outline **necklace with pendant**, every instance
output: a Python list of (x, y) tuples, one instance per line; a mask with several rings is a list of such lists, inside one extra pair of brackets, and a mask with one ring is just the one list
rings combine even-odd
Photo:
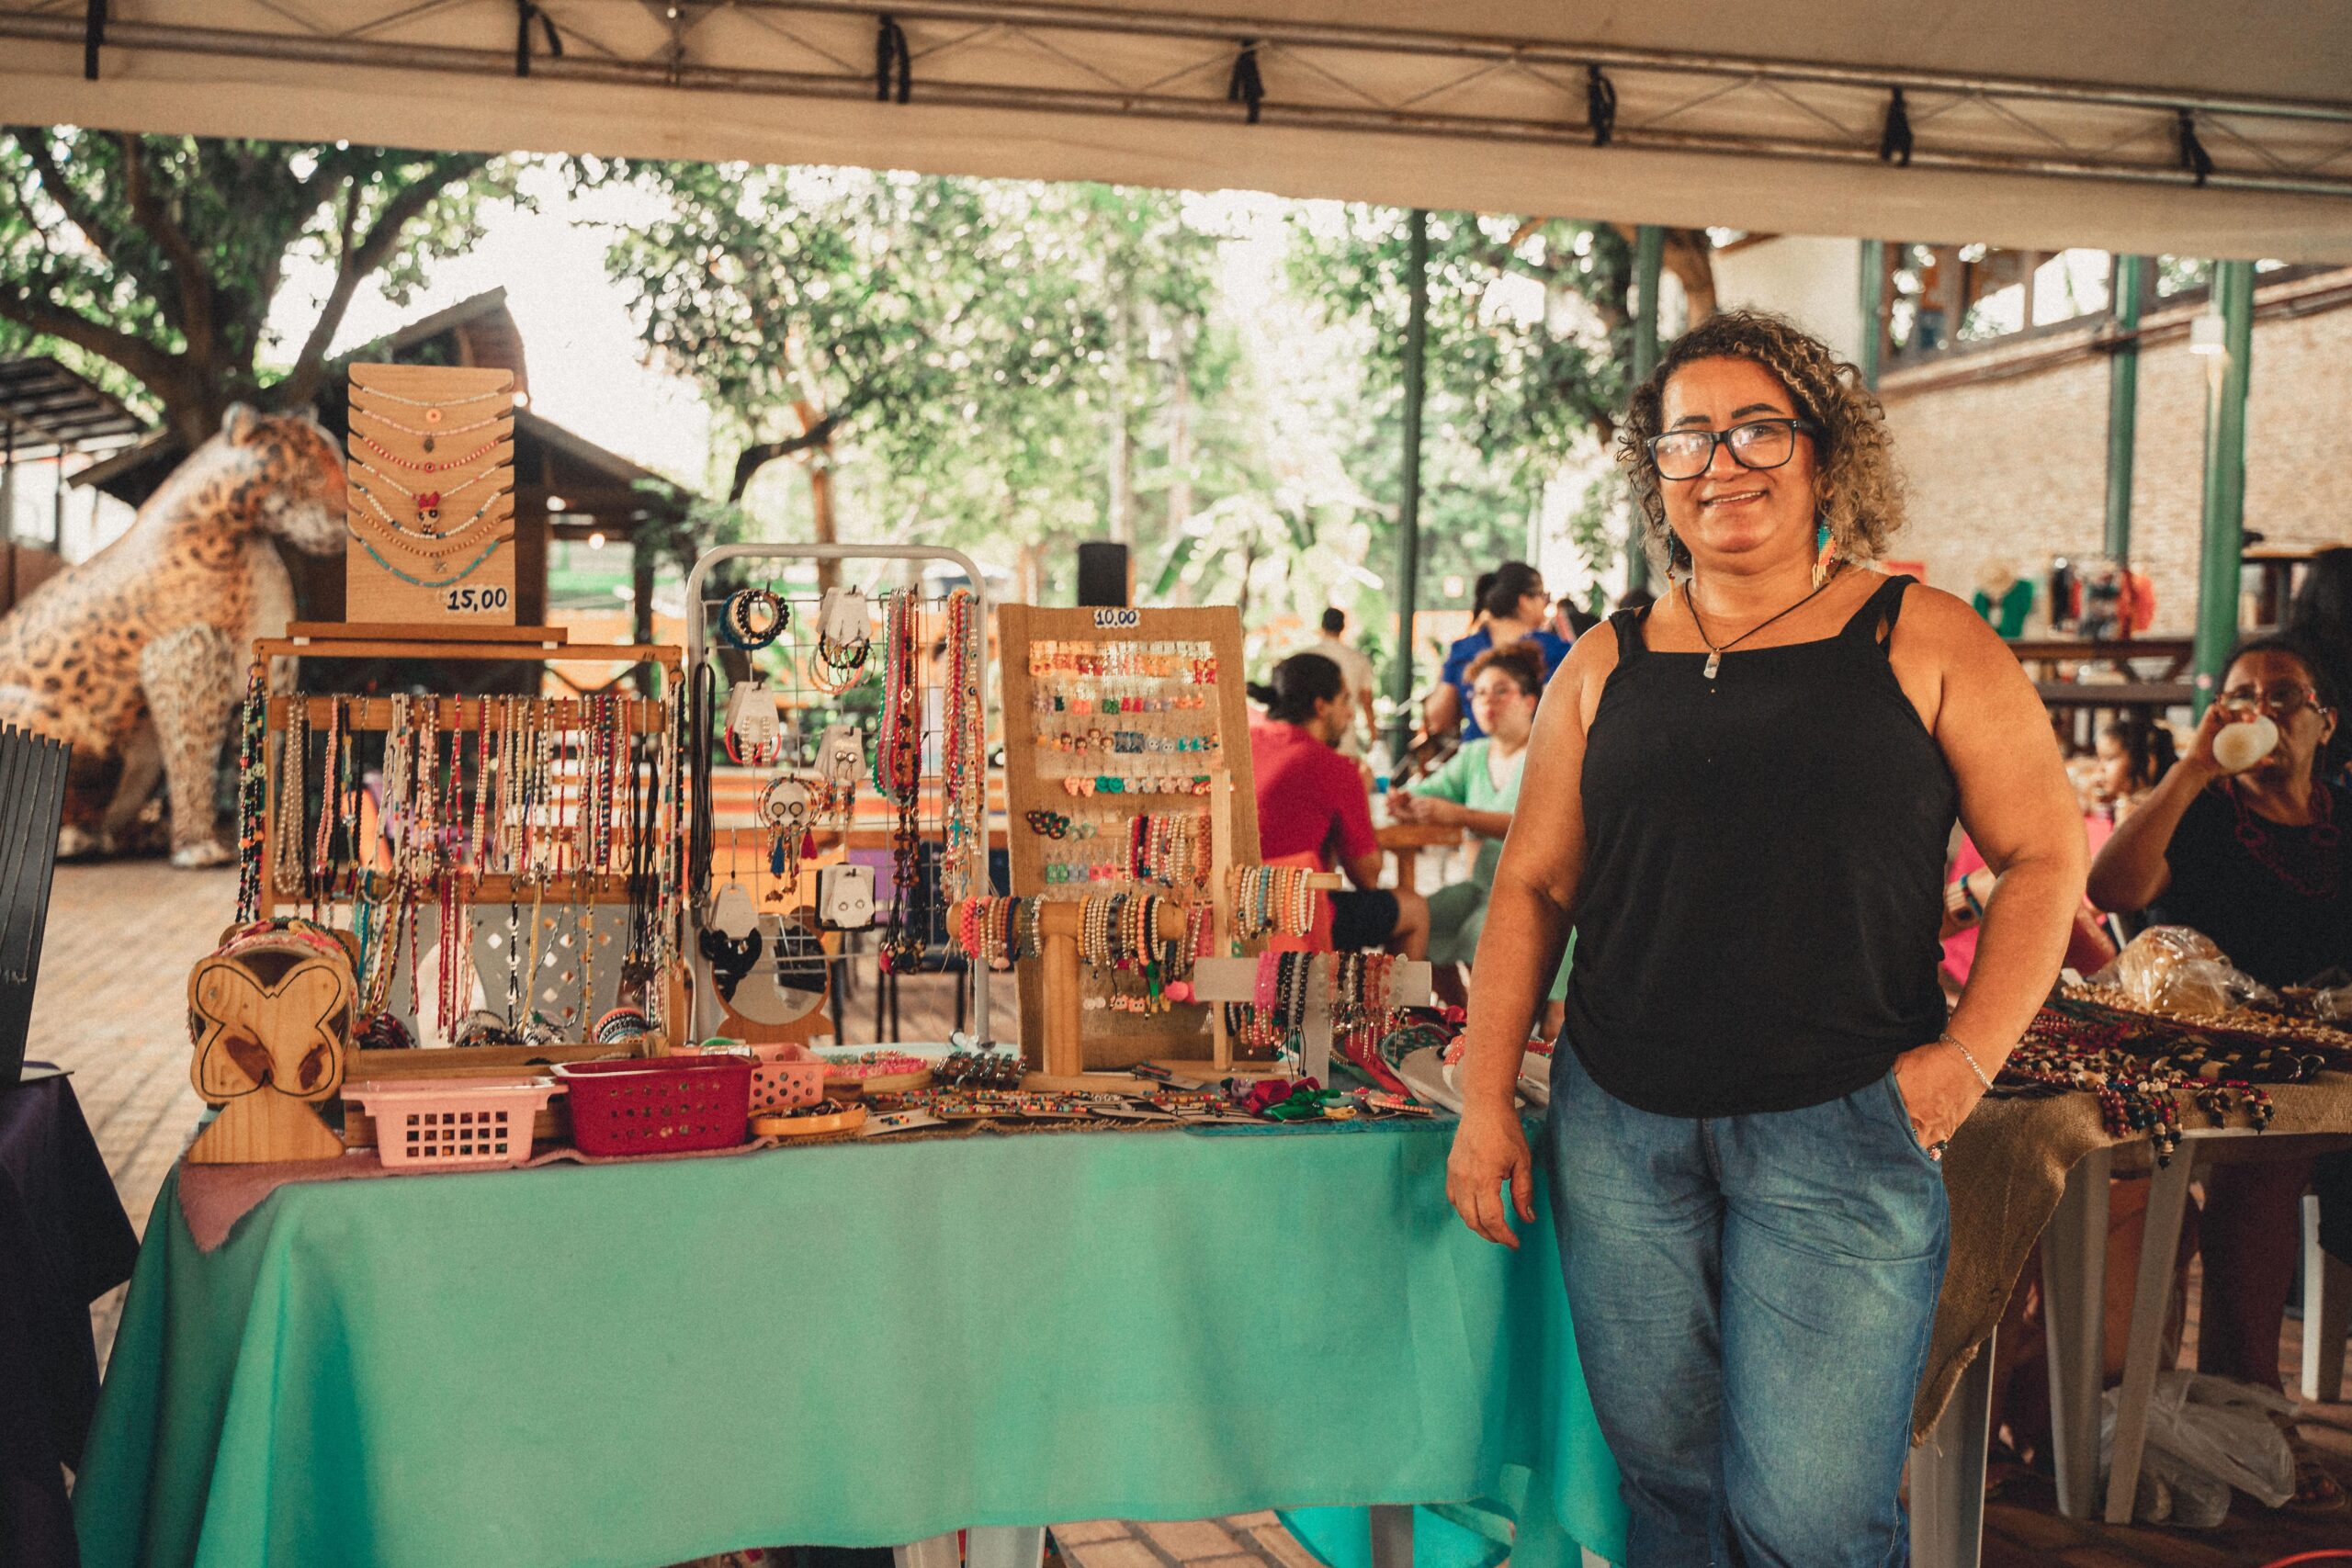
[[(413, 541), (407, 547), (429, 553), (445, 553), (462, 547), (468, 531), (485, 517), (505, 491), (498, 491), (486, 498), (472, 517), (448, 529), (435, 533), (427, 525), (413, 529), (395, 520), (380, 501), (365, 485), (354, 481), (350, 488), (363, 498), (371, 511), (402, 541)], [(433, 518), (420, 518), (421, 525), (437, 520), (437, 510)]]
[[(498, 477), (505, 470), (498, 467), (481, 471), (445, 490), (417, 491), (412, 490), (390, 473), (363, 463), (359, 467), (370, 484), (380, 482), (398, 491), (413, 502), (418, 513), (418, 525), (427, 534), (435, 534), (444, 503), (477, 485)], [(362, 491), (373, 497), (362, 485)]]
[(364, 415), (393, 431), (420, 439), (424, 452), (434, 452), (438, 437), (454, 435), (489, 428), (509, 419), (511, 414), (504, 411), (465, 424), (439, 428), (442, 411), (437, 408), (430, 409), (423, 416), (428, 428), (420, 430), (402, 423), (377, 411), (356, 405), (353, 412)]
[(1719, 674), (1723, 654), (1804, 606), (1823, 592), (1836, 578), (1835, 571), (1802, 598), (1737, 637), (1719, 645), (1710, 637), (1695, 606), (1690, 589), (1691, 578), (1686, 577), (1681, 584), (1686, 608), (1710, 653), (1702, 671), (1704, 679), (1713, 682)]

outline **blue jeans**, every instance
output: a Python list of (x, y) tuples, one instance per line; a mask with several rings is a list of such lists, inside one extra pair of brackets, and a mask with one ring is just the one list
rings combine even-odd
[(1594, 1084), (1564, 1042), (1555, 1059), (1544, 1160), (1579, 1355), (1598, 1417), (1619, 1467), (1628, 1516), (1628, 1568), (1898, 1568), (1908, 1562), (1908, 1530), (1897, 1496), (1914, 1395), (1921, 1378), (1949, 1246), (1949, 1211), (1940, 1168), (1918, 1146), (1892, 1075), (1841, 1099), (1799, 1111), (1702, 1120), (1651, 1115), (1617, 1100)]

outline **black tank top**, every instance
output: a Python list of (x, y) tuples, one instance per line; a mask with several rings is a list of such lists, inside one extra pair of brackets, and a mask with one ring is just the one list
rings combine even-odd
[(1648, 651), (1641, 611), (1611, 616), (1619, 650), (1589, 732), (1581, 794), (1589, 850), (1576, 904), (1577, 945), (1566, 1003), (1566, 1036), (1596, 1083), (1623, 1101), (1652, 1113), (1707, 1118), (1797, 1109), (1838, 1099), (1882, 1077), (1900, 1052), (1936, 1039), (1948, 1019), (1937, 978), (1942, 875), (1958, 794), (1944, 758), (1894, 676), (1885, 652), (1909, 577), (1883, 583), (1835, 637), (1725, 655), (1716, 680), (1704, 678), (1705, 654)]

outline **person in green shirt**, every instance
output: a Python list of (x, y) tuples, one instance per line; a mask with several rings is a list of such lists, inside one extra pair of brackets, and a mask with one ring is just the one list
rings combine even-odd
[[(1441, 996), (1459, 1006), (1466, 999), (1457, 965), (1468, 965), (1475, 958), (1494, 873), (1516, 804), (1523, 764), (1544, 677), (1541, 653), (1530, 643), (1519, 642), (1484, 651), (1465, 671), (1473, 712), (1484, 736), (1464, 744), (1434, 773), (1388, 798), (1389, 812), (1396, 821), (1464, 828), (1482, 840), (1468, 880), (1441, 888), (1428, 898), (1431, 929), (1428, 952)], [(1563, 1004), (1571, 954), (1564, 958), (1551, 993), (1546, 1032), (1556, 1032), (1555, 1013)]]

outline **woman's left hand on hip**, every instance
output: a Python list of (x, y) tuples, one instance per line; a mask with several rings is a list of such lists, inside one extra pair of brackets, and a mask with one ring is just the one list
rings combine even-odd
[(1961, 1055), (1939, 1041), (1908, 1050), (1896, 1059), (1894, 1071), (1913, 1130), (1923, 1146), (1939, 1153), (1984, 1097), (1984, 1088)]

